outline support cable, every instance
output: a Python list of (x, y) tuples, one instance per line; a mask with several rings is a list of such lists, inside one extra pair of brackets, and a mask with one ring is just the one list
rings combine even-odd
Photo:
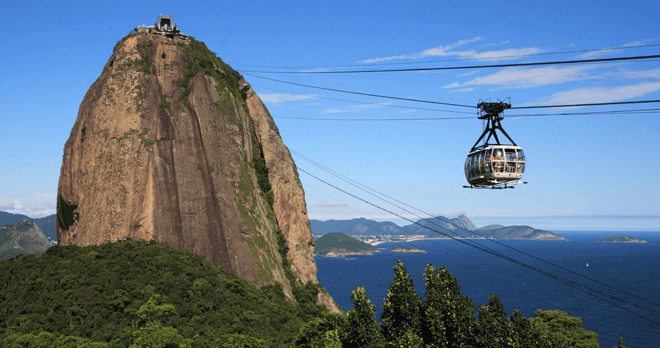
[(536, 66), (579, 64), (608, 63), (626, 61), (655, 60), (660, 58), (660, 55), (647, 55), (645, 56), (637, 56), (610, 58), (587, 59), (581, 60), (572, 60), (526, 63), (516, 63), (500, 64), (482, 65), (464, 66), (442, 67), (420, 68), (388, 69), (360, 70), (345, 70), (323, 71), (273, 71), (237, 70), (245, 73), (292, 74), (340, 74), (363, 73), (380, 73), (403, 72), (431, 71), (454, 70), (497, 68)]
[(426, 103), (442, 105), (464, 107), (471, 108), (475, 108), (475, 106), (440, 102), (421, 100), (409, 98), (405, 98), (372, 94), (334, 89), (309, 85), (301, 84), (279, 80), (260, 76), (247, 73), (244, 74), (254, 77), (272, 81), (277, 82), (304, 87), (310, 88), (330, 91), (344, 93), (383, 98), (397, 100)]
[[(351, 94), (389, 99), (433, 104), (462, 107), (471, 108), (476, 108), (476, 106), (471, 106), (467, 105), (432, 101), (381, 95), (343, 90), (335, 89), (317, 86), (296, 83), (292, 82), (269, 78), (248, 73), (244, 74), (247, 75), (266, 80), (292, 85), (315, 89)], [(640, 101), (617, 102), (595, 103), (568, 104), (558, 105), (527, 106), (519, 107), (513, 107), (510, 109), (525, 109), (544, 108), (567, 107), (597, 106), (612, 105), (640, 104), (649, 103), (660, 103), (660, 100), (644, 100)]]
[[(290, 151), (316, 166), (350, 184), (355, 187), (376, 197), (404, 211), (428, 222), (451, 233), (457, 234), (434, 222), (432, 215), (373, 189), (370, 188), (340, 174), (302, 155), (294, 150)], [(568, 272), (599, 284), (646, 302), (659, 306), (660, 304), (643, 298), (619, 289), (578, 273), (537, 257), (494, 240), (487, 239), (497, 244), (518, 252)], [(423, 218), (408, 210), (392, 203), (368, 191), (372, 191), (377, 194), (385, 197), (431, 217), (433, 219)], [(483, 238), (487, 238), (473, 231), (469, 231), (464, 228), (449, 221), (444, 221), (447, 223), (470, 234), (474, 234)], [(478, 243), (473, 242), (481, 247), (504, 256), (504, 255)], [(653, 311), (655, 314), (660, 315), (660, 313)], [(363, 189), (362, 187), (366, 188), (367, 190)], [(450, 236), (450, 238), (455, 238)], [(407, 219), (405, 220), (412, 221)], [(440, 233), (434, 230), (433, 231)]]
[[(433, 63), (437, 63), (461, 61), (490, 60), (510, 59), (527, 57), (552, 55), (569, 54), (579, 53), (600, 52), (629, 49), (655, 47), (660, 46), (660, 44), (651, 44), (647, 45), (643, 45), (607, 48), (584, 50), (539, 53), (515, 55), (489, 57), (436, 60), (411, 62), (376, 63), (349, 64), (345, 65), (325, 66), (301, 66), (297, 67), (293, 66), (284, 67), (270, 66), (248, 66), (246, 67), (272, 69), (305, 69), (338, 68), (361, 66), (403, 65), (424, 64)], [(235, 65), (240, 66), (240, 63)]]
[[(451, 120), (474, 120), (474, 116), (470, 117), (438, 117), (416, 118), (350, 118), (324, 118), (302, 117), (272, 116), (274, 118), (319, 121), (334, 121), (365, 122), (404, 121), (428, 121)], [(601, 111), (587, 112), (565, 113), (541, 114), (530, 114), (510, 115), (504, 116), (507, 118), (542, 117), (563, 116), (604, 115), (614, 115), (630, 113), (631, 114), (660, 114), (660, 109), (633, 109), (629, 110), (621, 110)]]

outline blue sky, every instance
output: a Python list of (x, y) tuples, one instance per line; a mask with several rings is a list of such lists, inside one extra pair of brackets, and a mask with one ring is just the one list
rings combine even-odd
[[(173, 16), (181, 31), (203, 41), (226, 62), (241, 72), (270, 109), (287, 147), (352, 179), (433, 215), (454, 216), (463, 212), (479, 226), (493, 223), (527, 225), (551, 230), (660, 230), (660, 150), (658, 148), (659, 114), (586, 115), (584, 116), (506, 118), (526, 110), (506, 111), (503, 126), (527, 155), (528, 164), (524, 179), (530, 183), (512, 190), (467, 190), (462, 168), (467, 153), (483, 130), (474, 110), (320, 91), (247, 76), (246, 71), (319, 71), (337, 66), (354, 68), (412, 68), (659, 55), (660, 46), (580, 53), (561, 52), (660, 44), (659, 3), (602, 1), (600, 2), (113, 2), (111, 6), (91, 2), (14, 2), (3, 5), (3, 35), (0, 36), (0, 210), (38, 217), (54, 213), (63, 148), (86, 90), (98, 78), (114, 44), (137, 25), (151, 25), (160, 13)], [(660, 99), (660, 61), (401, 73), (314, 75), (252, 74), (307, 85), (476, 106), (480, 99), (511, 97), (513, 106), (645, 100)], [(311, 219), (366, 217), (403, 224), (405, 221), (345, 195), (301, 172)], [(384, 203), (334, 178), (294, 155), (298, 167), (368, 200), (415, 220), (418, 218)], [(284, 117), (377, 119), (475, 116), (474, 119), (384, 122), (291, 120)], [(534, 110), (534, 114), (658, 108), (658, 104)], [(445, 111), (406, 109), (412, 107)]]

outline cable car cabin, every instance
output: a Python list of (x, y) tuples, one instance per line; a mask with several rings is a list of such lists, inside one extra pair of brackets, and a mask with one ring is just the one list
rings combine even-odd
[(464, 170), (469, 184), (474, 187), (483, 187), (500, 188), (507, 187), (506, 183), (517, 184), (524, 174), (526, 161), (524, 153), (521, 147), (510, 145), (493, 145), (469, 153), (466, 160)]

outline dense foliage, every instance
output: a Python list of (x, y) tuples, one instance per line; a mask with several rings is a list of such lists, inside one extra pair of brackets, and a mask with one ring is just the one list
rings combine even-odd
[(340, 250), (344, 252), (350, 252), (377, 251), (376, 247), (358, 240), (343, 233), (335, 232), (333, 233), (329, 233), (319, 238), (315, 242), (316, 244), (314, 252), (318, 255), (325, 255), (333, 250), (336, 251)]
[[(597, 334), (579, 327), (585, 322), (560, 311), (537, 311), (534, 318), (529, 319), (521, 316), (518, 309), (508, 318), (497, 296), (490, 294), (488, 305), (479, 305), (477, 317), (473, 301), (460, 293), (460, 289), (455, 278), (444, 268), (435, 269), (432, 265), (428, 265), (424, 277), (426, 284), (423, 301), (414, 291), (414, 282), (400, 260), (394, 268), (395, 275), (383, 305), (380, 325), (375, 319), (375, 309), (361, 287), (353, 291), (351, 298), (355, 307), (347, 316), (330, 314), (306, 323), (300, 331), (296, 340), (297, 347), (444, 347), (598, 347)], [(622, 337), (618, 345), (625, 348), (625, 342)]]
[(41, 256), (31, 255), (18, 257), (0, 262), (0, 347), (72, 346), (93, 346), (90, 342), (97, 342), (99, 347), (185, 346), (202, 347), (221, 346), (252, 347), (289, 345), (303, 324), (323, 315), (325, 308), (314, 305), (315, 297), (308, 295), (304, 288), (297, 289), (299, 300), (310, 302), (296, 303), (286, 298), (280, 285), (267, 286), (260, 289), (233, 273), (227, 273), (211, 263), (185, 249), (178, 249), (159, 243), (128, 240), (122, 244), (112, 243), (85, 247), (71, 246), (51, 248)]

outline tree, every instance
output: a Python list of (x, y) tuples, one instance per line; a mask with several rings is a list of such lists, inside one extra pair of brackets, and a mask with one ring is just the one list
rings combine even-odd
[(545, 336), (543, 332), (534, 326), (528, 318), (522, 317), (519, 310), (514, 310), (514, 314), (509, 318), (513, 326), (513, 333), (512, 337), (514, 346), (523, 348), (526, 347), (540, 347), (544, 348), (557, 347), (561, 346), (557, 343), (551, 343), (547, 336)]
[(369, 348), (384, 347), (384, 342), (380, 326), (375, 319), (375, 306), (371, 304), (365, 293), (364, 287), (360, 287), (352, 291), (351, 299), (354, 305), (354, 309), (349, 311), (347, 321), (348, 321), (349, 329), (345, 346), (351, 348)]
[(414, 282), (400, 260), (397, 260), (397, 265), (394, 266), (395, 274), (394, 279), (390, 286), (387, 296), (383, 304), (383, 312), (381, 316), (381, 320), (385, 339), (389, 342), (395, 344), (397, 340), (407, 335), (410, 337), (416, 336), (421, 338), (421, 318), (420, 297), (415, 291), (414, 286)]
[(618, 348), (625, 348), (626, 346), (625, 339), (624, 341), (623, 337), (620, 337), (620, 340), (618, 342)]
[(427, 347), (467, 347), (476, 346), (475, 337), (477, 330), (473, 301), (466, 296), (462, 295), (456, 278), (443, 267), (435, 269), (430, 263), (425, 270), (424, 277), (426, 285), (425, 300), (422, 304), (422, 335)]
[(566, 312), (555, 310), (550, 310), (544, 311), (537, 309), (534, 317), (529, 320), (549, 338), (551, 342), (556, 342), (562, 345), (566, 345), (571, 347), (582, 348), (601, 347), (597, 339), (598, 334), (580, 327), (584, 322), (580, 318), (569, 316)]
[(138, 324), (143, 323), (142, 327), (133, 333), (134, 338), (130, 348), (168, 348), (173, 347), (181, 348), (190, 347), (174, 327), (162, 327), (162, 321), (173, 315), (177, 314), (176, 308), (173, 305), (164, 303), (168, 297), (157, 294), (153, 294), (147, 303), (143, 304), (137, 312), (137, 316), (141, 319)]
[(302, 326), (295, 341), (295, 347), (316, 348), (320, 348), (333, 347), (338, 344), (341, 348), (341, 342), (346, 340), (346, 336), (349, 329), (346, 315), (336, 314), (326, 314), (324, 317), (311, 320)]
[(513, 325), (511, 321), (507, 320), (505, 311), (499, 299), (496, 295), (491, 294), (489, 297), (489, 305), (480, 305), (478, 311), (478, 317), (479, 333), (477, 337), (479, 347), (490, 347), (513, 346)]
[(222, 336), (213, 342), (212, 347), (215, 348), (268, 348), (266, 341), (248, 336), (237, 334), (229, 334)]

